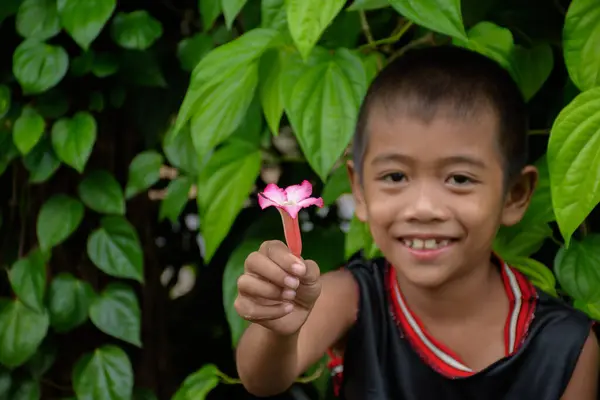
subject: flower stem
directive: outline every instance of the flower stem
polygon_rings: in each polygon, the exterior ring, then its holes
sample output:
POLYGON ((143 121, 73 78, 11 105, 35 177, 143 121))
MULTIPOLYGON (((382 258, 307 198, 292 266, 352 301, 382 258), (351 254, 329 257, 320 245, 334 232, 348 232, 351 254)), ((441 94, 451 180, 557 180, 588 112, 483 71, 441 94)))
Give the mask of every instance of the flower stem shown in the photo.
POLYGON ((300 230, 298 220, 291 217, 285 210, 279 209, 280 214, 281 214, 284 231, 285 239, 288 247, 292 253, 297 257, 301 257, 302 247, 302 243, 300 230))

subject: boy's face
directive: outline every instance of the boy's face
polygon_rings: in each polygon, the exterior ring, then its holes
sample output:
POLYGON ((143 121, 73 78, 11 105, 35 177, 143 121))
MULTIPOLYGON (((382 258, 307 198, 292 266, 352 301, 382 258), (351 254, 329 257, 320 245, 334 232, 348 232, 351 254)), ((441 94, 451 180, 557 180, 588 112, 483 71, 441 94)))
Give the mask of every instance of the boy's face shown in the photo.
POLYGON ((476 118, 446 118, 442 112, 428 124, 406 115, 391 116, 383 107, 374 106, 371 111, 367 128, 368 142, 363 161, 363 181, 361 186, 357 170, 349 163, 356 203, 357 218, 368 223, 375 241, 389 262, 395 266, 405 279, 419 286, 432 288, 465 275, 473 269, 489 263, 492 244, 500 224, 511 225, 519 221, 526 210, 537 175, 533 167, 526 167, 517 183, 505 191, 503 160, 497 140, 497 119, 492 112, 480 112, 476 118))

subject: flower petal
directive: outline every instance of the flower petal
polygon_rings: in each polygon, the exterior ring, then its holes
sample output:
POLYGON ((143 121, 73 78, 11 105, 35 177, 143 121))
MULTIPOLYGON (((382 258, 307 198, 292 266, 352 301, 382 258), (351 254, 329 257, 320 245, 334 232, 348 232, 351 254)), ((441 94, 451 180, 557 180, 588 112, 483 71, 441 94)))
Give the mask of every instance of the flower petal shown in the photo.
POLYGON ((321 197, 317 198, 311 197, 306 199, 299 202, 298 205, 302 208, 306 208, 313 205, 317 206, 320 208, 324 206, 323 200, 321 197))
POLYGON ((278 207, 284 204, 287 200, 285 191, 274 184, 271 183, 266 186, 264 191, 258 195, 259 206, 264 209, 270 206, 274 206, 278 207))
POLYGON ((303 200, 308 198, 312 192, 312 186, 309 181, 305 180, 299 185, 292 185, 286 188, 285 191, 287 198, 288 202, 298 203, 303 200))
POLYGON ((303 207, 293 204, 295 205, 289 205, 281 206, 280 208, 285 212, 289 214, 289 216, 293 219, 297 219, 298 214, 299 212, 303 207))

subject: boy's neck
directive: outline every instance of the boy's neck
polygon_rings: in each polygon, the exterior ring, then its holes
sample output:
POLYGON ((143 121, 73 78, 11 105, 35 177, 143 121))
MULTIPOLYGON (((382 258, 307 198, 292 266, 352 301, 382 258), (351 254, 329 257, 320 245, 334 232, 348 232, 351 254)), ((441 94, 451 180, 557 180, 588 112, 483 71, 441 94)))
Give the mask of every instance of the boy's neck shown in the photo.
POLYGON ((473 268, 470 273, 436 288, 429 290, 425 290, 406 283, 400 277, 398 280, 402 293, 410 309, 424 322, 433 321, 437 324, 445 324, 462 323, 487 311, 489 316, 489 305, 494 303, 499 294, 504 292, 501 274, 498 267, 489 259, 481 263, 488 263, 477 268, 473 268))

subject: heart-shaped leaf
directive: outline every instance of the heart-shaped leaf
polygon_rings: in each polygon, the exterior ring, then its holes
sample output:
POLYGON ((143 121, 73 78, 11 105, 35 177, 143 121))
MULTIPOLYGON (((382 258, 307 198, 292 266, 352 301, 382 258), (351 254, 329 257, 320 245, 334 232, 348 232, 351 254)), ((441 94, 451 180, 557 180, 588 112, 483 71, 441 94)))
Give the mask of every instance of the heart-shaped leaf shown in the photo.
POLYGON ((70 273, 62 273, 53 278, 48 291, 48 308, 50 316, 50 322, 55 331, 60 333, 69 331, 83 324, 88 319, 88 310, 91 303, 95 296, 93 289, 89 283, 75 278, 70 273))
POLYGON ((16 299, 11 301, 3 299, 0 302, 0 333, 0 363, 10 368, 18 367, 23 364, 34 355, 38 347, 46 335, 49 324, 49 318, 47 312, 39 313, 29 308, 16 299))
POLYGON ((163 31, 162 24, 145 10, 139 10, 129 13, 120 12, 116 15, 112 23, 111 29, 111 33, 114 41, 123 48, 130 49, 144 50, 152 46, 158 38, 162 37, 163 31))
POLYGON ((600 146, 600 86, 579 94, 573 101, 562 110, 554 122, 551 132, 547 154, 553 205, 558 225, 568 247, 572 234, 575 230, 600 201, 600 158, 597 153, 600 146))
POLYGON ((494 242, 494 251, 498 253, 502 258, 509 260, 518 257, 528 257, 540 249, 545 239, 552 235, 552 230, 547 223, 526 223, 508 227, 502 226, 498 232, 494 242))
POLYGON ((101 221, 101 227, 97 229, 89 236, 87 246, 87 252, 90 259, 99 269, 112 276, 133 279, 143 283, 143 256, 140 242, 137 233, 127 220, 122 217, 114 216, 104 217, 101 221))
POLYGON ((189 399, 200 400, 205 400, 207 395, 218 385, 219 381, 218 372, 219 372, 216 366, 212 364, 205 365, 199 370, 187 377, 182 385, 175 394, 172 400, 185 400, 189 399))
POLYGON ((283 101, 283 96, 280 83, 282 72, 282 66, 281 57, 284 55, 278 51, 272 50, 266 53, 262 58, 260 62, 259 69, 260 80, 259 91, 260 99, 265 117, 268 125, 273 135, 279 134, 279 127, 284 108, 283 101))
POLYGON ((465 32, 463 23, 460 0, 389 0, 389 2, 400 14, 419 25, 437 32, 457 38, 466 40, 467 36, 465 32))
POLYGON ((24 107, 20 116, 15 122, 13 130, 13 140, 16 146, 22 154, 26 155, 36 145, 43 135, 45 127, 45 122, 42 116, 32 107, 28 106, 24 107))
POLYGON ((44 298, 46 282, 46 270, 44 257, 38 249, 29 254, 26 258, 19 259, 11 268, 9 274, 9 279, 13 290, 22 303, 40 313, 44 313, 44 298))
POLYGON ((92 42, 96 39, 113 13, 116 7, 116 0, 88 0, 84 1, 76 0, 57 0, 57 5, 62 24, 65 29, 82 49, 87 50, 92 42))
POLYGON ((128 181, 125 191, 125 195, 127 199, 131 198, 137 194, 147 189, 156 183, 160 177, 160 169, 164 160, 161 154, 155 151, 145 151, 135 156, 129 167, 128 181))
POLYGON ((222 11, 221 4, 221 0, 198 0, 199 6, 199 10, 202 20, 203 29, 205 32, 211 29, 216 19, 218 18, 222 11))
POLYGON ((96 170, 88 174, 78 187, 78 192, 81 199, 86 206, 100 213, 111 214, 124 215, 125 211, 125 201, 121 187, 115 178, 108 172, 104 170, 96 170))
POLYGON ((134 381, 132 365, 125 352, 119 347, 112 345, 106 345, 96 349, 93 353, 84 354, 76 364, 73 370, 72 378, 74 390, 78 399, 111 400, 122 400, 131 399, 134 381))
POLYGON ((600 254, 598 250, 600 247, 600 235, 593 234, 586 237, 581 241, 572 241, 570 248, 561 248, 557 254, 555 261, 555 270, 556 276, 561 286, 568 294, 576 299, 589 304, 600 302, 600 254))
POLYGON ((37 219, 37 233, 38 241, 42 250, 46 251, 56 246, 64 241, 75 231, 82 221, 84 213, 84 205, 76 199, 66 195, 59 194, 53 196, 42 206, 37 219))
POLYGON ((98 329, 107 334, 142 348, 140 337, 140 311, 137 299, 135 293, 129 286, 119 283, 113 283, 108 285, 101 294, 95 298, 90 307, 89 312, 90 319, 98 329))
POLYGON ((524 257, 517 257, 506 261, 512 266, 521 272, 537 287, 554 297, 558 297, 556 290, 556 280, 550 268, 543 264, 533 259, 524 257))
POLYGON ((512 56, 512 74, 523 94, 526 101, 530 100, 539 90, 550 75, 554 65, 552 49, 549 44, 540 44, 530 49, 527 49, 521 46, 515 46, 512 56))
POLYGON ((193 182, 190 178, 183 176, 184 177, 179 177, 169 183, 166 194, 163 200, 162 200, 159 212, 159 220, 167 218, 174 223, 176 223, 183 209, 189 200, 189 194, 193 182))
POLYGON ((70 166, 80 173, 82 173, 91 153, 96 140, 97 132, 97 127, 96 122, 93 116, 86 112, 79 112, 71 119, 63 118, 55 122, 52 129, 52 143, 55 151, 59 158, 66 164, 70 166))
POLYGON ((566 16, 563 31, 563 38, 562 45, 565 62, 570 78, 581 91, 584 91, 600 85, 600 54, 597 50, 600 46, 600 4, 594 0, 573 0, 570 4, 566 16))
POLYGON ((306 60, 314 47, 323 33, 342 9, 346 2, 345 0, 329 0, 325 2, 318 0, 288 0, 286 3, 288 24, 291 35, 302 57, 306 60))
POLYGON ((20 6, 16 18, 16 28, 18 33, 25 38, 31 38, 41 40, 46 40, 56 35, 60 32, 61 28, 56 5, 56 0, 24 0, 20 6))
POLYGON ((177 135, 174 129, 169 129, 163 140, 163 150, 170 164, 191 176, 197 177, 201 169, 202 161, 195 151, 193 144, 189 125, 186 125, 177 135))
POLYGON ((56 155, 52 147, 49 136, 43 136, 33 149, 23 158, 23 163, 25 167, 29 172, 29 181, 32 183, 42 183, 48 180, 56 171, 60 165, 60 161, 56 155))
POLYGON ((323 189, 322 196, 325 205, 329 205, 334 203, 342 194, 348 194, 352 192, 350 180, 344 164, 333 171, 333 173, 329 176, 323 189))
POLYGON ((61 47, 46 44, 33 39, 28 39, 20 44, 15 50, 13 57, 13 73, 26 94, 35 94, 44 92, 58 84, 63 78, 68 70, 69 60, 67 52, 61 47))

